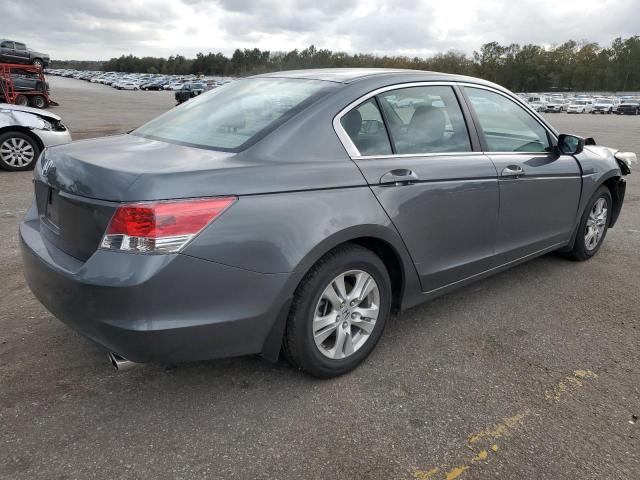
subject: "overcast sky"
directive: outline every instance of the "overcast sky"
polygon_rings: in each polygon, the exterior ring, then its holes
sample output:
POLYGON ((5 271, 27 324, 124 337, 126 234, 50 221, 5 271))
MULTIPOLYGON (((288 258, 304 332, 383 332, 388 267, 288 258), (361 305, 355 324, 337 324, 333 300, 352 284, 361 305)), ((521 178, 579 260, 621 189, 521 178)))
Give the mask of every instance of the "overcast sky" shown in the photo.
POLYGON ((630 36, 640 33, 640 0, 395 0, 39 0, 0 0, 0 37, 24 41, 33 49, 46 52, 56 59, 106 59, 123 54, 166 56, 177 53, 191 58, 198 52, 220 51, 228 55, 236 48, 258 48, 276 51, 285 51, 310 45, 342 51, 426 56, 452 49, 470 53, 485 42, 555 44, 571 39, 597 41, 605 45, 618 36, 630 36))

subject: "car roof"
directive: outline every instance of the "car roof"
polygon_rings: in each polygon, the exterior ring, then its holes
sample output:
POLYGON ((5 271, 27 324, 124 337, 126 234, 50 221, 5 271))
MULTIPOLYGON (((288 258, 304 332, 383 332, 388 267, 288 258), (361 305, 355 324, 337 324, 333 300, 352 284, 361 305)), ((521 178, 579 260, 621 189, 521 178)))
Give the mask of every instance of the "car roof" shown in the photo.
POLYGON ((257 75, 254 77, 283 78, 294 78, 320 80, 342 83, 350 83, 359 80, 376 76, 407 74, 424 74, 425 77, 433 77, 433 79, 443 80, 447 77, 455 78, 459 76, 435 72, 421 70, 403 69, 379 68, 329 68, 327 69, 313 69, 282 71, 257 75))

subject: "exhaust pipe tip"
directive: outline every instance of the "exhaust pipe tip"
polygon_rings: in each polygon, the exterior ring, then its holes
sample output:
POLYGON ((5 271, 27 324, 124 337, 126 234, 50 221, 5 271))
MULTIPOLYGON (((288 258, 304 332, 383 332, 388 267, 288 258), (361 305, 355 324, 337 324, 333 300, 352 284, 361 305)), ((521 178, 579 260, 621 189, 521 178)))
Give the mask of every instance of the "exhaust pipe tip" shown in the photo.
POLYGON ((114 368, 118 371, 126 370, 135 366, 135 363, 124 358, 119 355, 112 352, 108 352, 108 357, 109 361, 114 368))

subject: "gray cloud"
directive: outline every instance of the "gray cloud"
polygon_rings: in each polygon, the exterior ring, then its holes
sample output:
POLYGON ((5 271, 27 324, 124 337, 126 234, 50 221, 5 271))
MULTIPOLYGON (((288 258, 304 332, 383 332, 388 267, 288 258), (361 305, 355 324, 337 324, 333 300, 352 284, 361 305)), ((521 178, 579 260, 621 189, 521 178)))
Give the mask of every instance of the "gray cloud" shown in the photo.
POLYGON ((470 53, 484 42, 556 44, 571 39, 596 41, 606 45, 616 36, 629 36, 639 33, 637 21, 638 0, 520 0, 516 2, 505 0, 486 0, 482 2, 451 0, 443 4, 425 0, 162 0, 29 0, 0 0, 0 31, 4 37, 23 40, 33 48, 50 53, 54 58, 75 59, 105 59, 122 54, 149 55, 181 54, 190 57, 199 51, 220 51, 229 54, 235 47, 286 50, 314 45, 319 48, 383 54, 427 55, 453 49, 470 53))

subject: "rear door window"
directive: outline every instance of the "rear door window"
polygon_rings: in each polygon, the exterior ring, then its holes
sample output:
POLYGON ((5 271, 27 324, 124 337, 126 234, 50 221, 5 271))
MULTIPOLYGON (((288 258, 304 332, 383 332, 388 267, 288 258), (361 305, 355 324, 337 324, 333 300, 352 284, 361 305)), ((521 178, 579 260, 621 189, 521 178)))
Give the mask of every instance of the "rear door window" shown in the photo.
POLYGON ((397 154, 420 154, 452 152, 468 152, 472 150, 468 131, 459 103, 451 86, 421 86, 393 90, 379 94, 379 101, 384 111, 393 144, 397 154))
POLYGON ((369 99, 343 116, 340 121, 343 128, 349 136, 361 155, 371 156, 376 155, 387 155, 392 153, 390 142, 381 114, 376 103, 375 99, 369 99))

